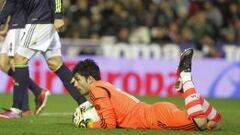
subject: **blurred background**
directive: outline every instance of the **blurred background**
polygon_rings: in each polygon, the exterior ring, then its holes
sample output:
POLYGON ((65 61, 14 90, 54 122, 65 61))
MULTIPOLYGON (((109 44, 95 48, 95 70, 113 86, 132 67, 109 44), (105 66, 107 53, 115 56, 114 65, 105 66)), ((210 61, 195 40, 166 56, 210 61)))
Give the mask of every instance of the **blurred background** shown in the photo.
MULTIPOLYGON (((60 33, 61 40, 63 45, 62 48, 65 63, 71 68, 80 60, 86 58, 92 58, 98 63, 102 71, 102 75, 103 79, 116 85, 120 88, 135 95, 176 96, 174 85, 176 78, 176 69, 178 64, 180 53, 187 48, 194 48, 193 73, 193 79, 197 88, 201 94, 207 97, 220 98, 240 98, 240 0, 64 0, 64 13, 65 27, 60 33)), ((44 61, 41 57, 36 57, 30 63, 30 67, 32 78, 44 87, 48 88, 54 93, 59 94, 66 93, 61 83, 55 75, 48 70, 44 61)), ((0 92, 11 92, 12 84, 11 79, 7 78, 4 74, 0 73, 0 78, 4 85, 0 85, 0 92)))
POLYGON ((229 58, 228 53, 232 53, 231 49, 240 46, 240 0, 68 0, 70 1, 64 1, 65 24, 65 28, 61 34, 61 37, 68 39, 79 39, 80 41, 74 44, 83 46, 84 47, 75 52, 70 51, 69 55, 87 54, 100 55, 108 55, 102 49, 105 44, 110 44, 114 46, 125 44, 130 46, 139 44, 147 46, 156 45, 161 48, 163 48, 169 44, 174 44, 178 50, 183 50, 190 47, 195 48, 199 53, 198 57, 223 58, 236 59, 240 59, 240 58, 229 58))

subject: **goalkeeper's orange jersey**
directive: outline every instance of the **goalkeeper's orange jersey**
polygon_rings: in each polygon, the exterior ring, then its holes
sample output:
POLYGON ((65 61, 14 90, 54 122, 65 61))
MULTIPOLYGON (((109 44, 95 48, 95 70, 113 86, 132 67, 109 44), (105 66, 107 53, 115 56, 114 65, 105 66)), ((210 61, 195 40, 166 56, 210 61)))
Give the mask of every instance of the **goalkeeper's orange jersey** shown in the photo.
POLYGON ((98 81, 93 83, 90 87, 89 97, 90 101, 94 106, 100 118, 100 120, 92 123, 91 126, 93 128, 117 128, 115 127, 124 128, 132 128, 137 129, 135 128, 148 129, 176 129, 191 130, 195 130, 196 127, 192 119, 188 118, 187 113, 181 110, 173 104, 168 102, 159 102, 152 105, 139 101, 138 99, 120 90, 111 84, 107 82, 102 81, 98 81))

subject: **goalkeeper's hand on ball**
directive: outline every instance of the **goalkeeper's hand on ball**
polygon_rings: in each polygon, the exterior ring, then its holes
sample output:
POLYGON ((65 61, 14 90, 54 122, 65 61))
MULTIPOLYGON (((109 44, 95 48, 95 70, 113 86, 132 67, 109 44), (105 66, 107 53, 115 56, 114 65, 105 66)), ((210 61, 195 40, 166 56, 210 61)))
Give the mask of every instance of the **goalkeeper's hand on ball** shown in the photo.
POLYGON ((92 122, 90 119, 86 119, 88 120, 84 120, 79 123, 78 128, 91 128, 91 126, 90 126, 92 122))
POLYGON ((88 102, 86 102, 78 107, 77 109, 76 107, 76 110, 73 115, 72 121, 73 121, 75 127, 82 128, 92 128, 92 125, 94 121, 96 121, 100 120, 100 119, 95 109, 92 104, 87 101, 88 102))
POLYGON ((88 124, 93 120, 89 119, 84 119, 83 111, 82 108, 77 108, 73 115, 73 122, 75 127, 82 128, 88 128, 88 124))

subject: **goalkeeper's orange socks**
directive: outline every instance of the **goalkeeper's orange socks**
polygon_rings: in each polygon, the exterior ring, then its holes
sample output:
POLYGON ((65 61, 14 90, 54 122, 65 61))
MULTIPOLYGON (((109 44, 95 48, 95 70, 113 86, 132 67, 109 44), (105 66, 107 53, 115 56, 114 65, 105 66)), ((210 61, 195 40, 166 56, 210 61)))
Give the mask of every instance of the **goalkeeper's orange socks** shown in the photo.
POLYGON ((202 105, 204 112, 206 116, 209 121, 213 121, 217 123, 222 119, 221 116, 221 115, 208 101, 201 96, 200 99, 200 101, 202 105))
POLYGON ((210 122, 210 120, 216 122, 216 123, 220 121, 221 119, 221 115, 208 101, 199 95, 194 87, 194 85, 192 81, 191 73, 189 72, 181 72, 180 76, 181 76, 182 81, 183 85, 183 95, 185 99, 185 103, 188 115, 192 117, 201 117, 205 116, 210 122))
POLYGON ((182 71, 180 75, 182 80, 183 86, 183 95, 185 99, 185 104, 188 115, 193 118, 197 118, 195 117, 201 118, 205 117, 204 111, 200 101, 200 97, 196 90, 195 91, 194 85, 191 79, 192 79, 191 74, 190 72, 186 72, 182 71))

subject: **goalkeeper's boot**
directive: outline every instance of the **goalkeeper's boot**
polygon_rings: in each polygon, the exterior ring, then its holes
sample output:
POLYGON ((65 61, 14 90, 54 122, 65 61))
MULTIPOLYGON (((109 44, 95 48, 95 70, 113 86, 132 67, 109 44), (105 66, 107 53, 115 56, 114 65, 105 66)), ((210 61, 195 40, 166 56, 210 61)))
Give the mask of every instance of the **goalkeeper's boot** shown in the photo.
POLYGON ((15 119, 23 117, 22 116, 22 111, 16 108, 10 108, 9 110, 5 110, 5 112, 0 113, 0 119, 15 119))
POLYGON ((188 49, 187 49, 182 53, 180 57, 180 61, 177 69, 177 79, 175 85, 175 89, 179 92, 183 92, 183 85, 180 75, 180 73, 184 71, 185 72, 191 72, 191 66, 193 54, 193 50, 194 49, 190 48, 188 49))
POLYGON ((47 90, 42 90, 39 96, 35 99, 36 105, 35 111, 35 115, 37 115, 41 113, 45 107, 48 99, 48 97, 50 94, 51 93, 47 90))

